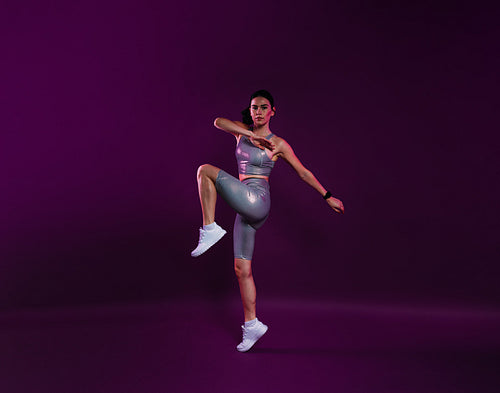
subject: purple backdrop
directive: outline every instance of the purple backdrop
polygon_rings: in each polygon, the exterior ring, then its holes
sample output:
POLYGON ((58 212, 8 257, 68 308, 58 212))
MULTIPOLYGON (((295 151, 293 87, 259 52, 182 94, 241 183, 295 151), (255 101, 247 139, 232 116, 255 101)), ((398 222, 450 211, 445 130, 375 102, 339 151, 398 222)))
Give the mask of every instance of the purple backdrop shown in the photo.
MULTIPOLYGON (((0 302, 1 308, 238 295, 232 269, 231 235, 196 261, 188 255, 195 245, 201 219, 195 176, 198 165, 208 162, 235 174, 234 139, 211 126, 216 115, 236 119, 253 91, 264 87, 274 93, 278 112, 271 129, 290 143, 303 163, 346 204, 346 216, 338 216, 284 163, 279 161, 271 178, 273 206, 269 220, 259 232, 253 266, 260 297, 347 299, 450 303, 498 306, 500 301, 499 234, 499 124, 493 115, 499 66, 496 35, 499 31, 494 9, 444 4, 392 5, 388 2, 314 2, 296 6, 284 1, 251 4, 224 0, 217 2, 124 1, 120 2, 56 1, 48 5, 37 2, 4 2, 0 15, 1 45, 1 221, 0 302)), ((231 230, 234 213, 220 200, 217 209, 217 221, 231 230)))

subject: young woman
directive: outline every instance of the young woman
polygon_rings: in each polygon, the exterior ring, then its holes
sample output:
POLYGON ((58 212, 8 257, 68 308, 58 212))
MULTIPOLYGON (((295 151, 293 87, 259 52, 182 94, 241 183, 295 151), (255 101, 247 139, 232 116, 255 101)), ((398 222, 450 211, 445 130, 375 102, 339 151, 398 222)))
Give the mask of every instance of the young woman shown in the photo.
POLYGON ((236 348, 241 352, 248 351, 269 328, 256 318, 256 291, 251 268, 251 264, 256 230, 262 226, 267 218, 270 206, 269 176, 276 161, 281 157, 296 170, 299 177, 321 194, 331 208, 338 213, 344 213, 343 204, 321 185, 312 172, 305 168, 294 153, 290 145, 283 139, 273 134, 270 129, 270 121, 276 112, 272 95, 267 90, 260 90, 251 95, 250 107, 242 112, 244 122, 232 121, 222 118, 215 118, 214 126, 235 136, 236 140, 236 155, 239 173, 239 179, 214 166, 207 164, 200 166, 197 173, 198 188, 203 218, 203 226, 200 230, 199 243, 190 255, 197 257, 206 251, 224 236, 226 231, 215 223, 215 211, 217 193, 237 212, 233 232, 234 254, 234 265, 239 284, 244 311, 243 340, 236 348))

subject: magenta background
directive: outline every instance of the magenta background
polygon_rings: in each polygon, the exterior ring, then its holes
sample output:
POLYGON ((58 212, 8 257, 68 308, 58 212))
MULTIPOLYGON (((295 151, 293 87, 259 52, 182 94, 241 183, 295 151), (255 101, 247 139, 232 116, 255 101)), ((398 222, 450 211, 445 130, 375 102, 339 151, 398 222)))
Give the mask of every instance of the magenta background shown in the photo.
MULTIPOLYGON (((271 177, 273 206, 269 220, 258 233, 254 271, 261 297, 331 299, 499 306, 499 153, 498 121, 492 110, 498 107, 498 26, 495 9, 430 2, 417 5, 393 5, 388 2, 310 2, 295 7, 284 1, 253 4, 230 1, 198 2, 125 1, 121 2, 55 1, 49 5, 36 2, 4 2, 0 16, 1 48, 0 239, 0 308, 48 305, 66 305, 238 295, 232 269, 232 245, 230 235, 208 254, 195 261, 188 254, 196 244, 200 215, 195 177, 197 166, 209 162, 235 174, 234 140, 211 126, 215 116, 237 118, 254 89, 267 88, 274 94, 278 111, 271 129, 291 143, 302 162, 345 203, 346 216, 333 215, 317 194, 280 161, 271 177)), ((216 220, 231 230, 234 213, 220 200, 216 220)))

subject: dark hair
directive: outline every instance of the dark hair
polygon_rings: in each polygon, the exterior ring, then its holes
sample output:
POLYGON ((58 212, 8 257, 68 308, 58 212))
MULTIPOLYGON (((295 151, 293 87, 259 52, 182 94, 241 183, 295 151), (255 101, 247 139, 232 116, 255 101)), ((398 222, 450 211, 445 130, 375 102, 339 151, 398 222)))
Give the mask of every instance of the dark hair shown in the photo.
MULTIPOLYGON (((258 90, 251 95, 250 100, 250 101, 255 98, 257 97, 261 97, 265 98, 270 102, 271 108, 272 110, 274 107, 274 100, 272 95, 266 90, 258 90)), ((253 120, 252 120, 249 107, 247 107, 241 112, 242 116, 242 121, 244 124, 251 125, 253 124, 253 120)))

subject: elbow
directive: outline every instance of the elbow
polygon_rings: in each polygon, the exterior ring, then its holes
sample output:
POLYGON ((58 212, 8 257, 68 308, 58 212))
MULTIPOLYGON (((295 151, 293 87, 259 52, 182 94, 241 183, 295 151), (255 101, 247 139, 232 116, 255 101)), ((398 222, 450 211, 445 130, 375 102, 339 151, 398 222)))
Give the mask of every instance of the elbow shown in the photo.
POLYGON ((221 117, 217 117, 214 121, 214 126, 219 129, 224 130, 226 130, 228 124, 228 120, 224 118, 221 117))
POLYGON ((302 180, 307 182, 309 178, 310 178, 312 174, 309 170, 305 169, 299 173, 299 175, 302 180))

